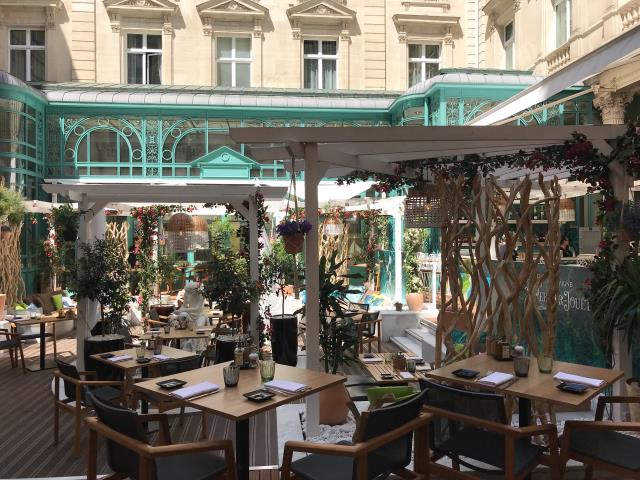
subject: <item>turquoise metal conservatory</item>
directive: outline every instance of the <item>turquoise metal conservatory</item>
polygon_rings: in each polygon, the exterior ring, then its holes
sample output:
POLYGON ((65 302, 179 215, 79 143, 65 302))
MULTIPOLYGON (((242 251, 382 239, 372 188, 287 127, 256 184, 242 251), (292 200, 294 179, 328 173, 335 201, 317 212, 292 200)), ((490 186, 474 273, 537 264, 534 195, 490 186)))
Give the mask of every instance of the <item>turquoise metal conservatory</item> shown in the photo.
MULTIPOLYGON (((0 171, 7 185, 18 187, 29 200, 51 200, 40 187, 45 179, 103 182, 159 182, 256 181, 288 181, 288 174, 280 161, 256 162, 242 145, 234 144, 227 134, 229 127, 304 126, 309 127, 445 125, 461 125, 539 80, 529 72, 512 71, 442 70, 438 75, 403 92, 379 91, 328 91, 276 89, 229 89, 214 87, 69 83, 44 84, 39 91, 0 70, 0 171)), ((564 102, 555 101, 582 89, 577 87, 548 100, 549 106, 540 105, 516 121, 521 124, 589 124, 600 123, 589 93, 564 102)), ((34 289, 37 276, 38 240, 42 238, 42 225, 27 222, 23 232, 23 270, 28 291, 34 289)))

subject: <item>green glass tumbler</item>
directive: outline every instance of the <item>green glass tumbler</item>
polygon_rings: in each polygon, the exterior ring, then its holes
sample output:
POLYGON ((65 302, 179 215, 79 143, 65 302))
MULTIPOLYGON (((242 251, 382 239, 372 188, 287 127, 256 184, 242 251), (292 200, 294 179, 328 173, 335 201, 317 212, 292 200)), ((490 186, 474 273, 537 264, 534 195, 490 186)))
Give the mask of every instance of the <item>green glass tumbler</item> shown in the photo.
POLYGON ((273 380, 275 372, 275 361, 271 360, 261 360, 259 363, 260 374, 263 383, 273 380))
POLYGON ((549 355, 539 354, 537 359, 539 372, 547 374, 552 372, 553 368, 553 357, 549 355))

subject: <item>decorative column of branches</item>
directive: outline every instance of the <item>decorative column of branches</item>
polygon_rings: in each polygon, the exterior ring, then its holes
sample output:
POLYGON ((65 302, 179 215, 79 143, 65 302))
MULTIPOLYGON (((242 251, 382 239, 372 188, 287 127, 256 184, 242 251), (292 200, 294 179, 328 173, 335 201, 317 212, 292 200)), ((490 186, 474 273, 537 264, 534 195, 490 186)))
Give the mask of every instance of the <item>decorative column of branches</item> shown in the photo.
POLYGON ((349 254, 349 243, 347 215, 343 207, 331 207, 326 209, 322 214, 324 218, 322 223, 320 223, 318 233, 319 237, 320 253, 320 257, 324 257, 329 258, 334 252, 338 252, 336 259, 341 265, 337 274, 343 275, 348 273, 348 262, 345 261, 349 254))
POLYGON ((25 293, 25 287, 21 272, 20 240, 23 223, 11 223, 11 231, 7 233, 3 233, 0 242, 0 293, 6 293, 6 298, 5 305, 13 308, 17 301, 22 298, 25 293))
POLYGON ((119 223, 115 221, 107 222, 105 237, 118 245, 121 256, 126 260, 128 257, 128 236, 129 224, 126 222, 119 223))

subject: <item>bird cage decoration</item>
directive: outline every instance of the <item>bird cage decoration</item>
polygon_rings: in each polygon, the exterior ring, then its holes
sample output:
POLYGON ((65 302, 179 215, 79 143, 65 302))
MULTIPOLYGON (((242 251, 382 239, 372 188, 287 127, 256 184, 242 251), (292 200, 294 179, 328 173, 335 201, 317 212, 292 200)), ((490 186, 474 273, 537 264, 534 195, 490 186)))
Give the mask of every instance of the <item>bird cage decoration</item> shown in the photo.
POLYGON ((424 184, 410 188, 405 199, 404 210, 405 227, 410 228, 424 228, 441 227, 443 216, 441 199, 438 193, 438 189, 436 185, 431 183, 424 183, 424 184))
POLYGON ((208 226, 206 220, 200 217, 192 216, 186 213, 179 212, 172 215, 169 219, 166 229, 166 243, 168 252, 183 253, 190 251, 200 250, 208 248, 208 226))
POLYGON ((569 198, 561 198, 559 204, 559 222, 570 222, 576 220, 575 207, 573 199, 569 198))

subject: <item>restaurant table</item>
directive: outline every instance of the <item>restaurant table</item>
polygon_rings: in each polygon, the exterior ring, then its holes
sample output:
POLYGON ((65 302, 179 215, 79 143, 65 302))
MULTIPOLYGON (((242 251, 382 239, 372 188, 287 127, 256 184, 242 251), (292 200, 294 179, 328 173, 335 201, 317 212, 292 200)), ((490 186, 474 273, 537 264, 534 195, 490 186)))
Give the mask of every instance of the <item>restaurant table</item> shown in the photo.
POLYGON ((236 428, 235 449, 239 480, 249 480, 249 418, 282 405, 318 392, 322 390, 345 381, 346 377, 277 364, 275 371, 275 379, 297 382, 309 386, 307 390, 289 395, 278 394, 266 401, 256 402, 246 399, 243 394, 262 388, 262 383, 259 368, 244 369, 240 371, 239 384, 235 387, 224 387, 223 368, 229 363, 225 363, 134 384, 134 389, 176 401, 177 397, 171 396, 171 392, 158 386, 156 382, 168 379, 179 379, 187 382, 186 386, 191 386, 205 381, 212 382, 220 386, 218 393, 182 400, 187 406, 227 418, 235 422, 236 428))
POLYGON ((150 358, 150 362, 144 363, 138 363, 136 360, 136 348, 131 348, 117 351, 107 352, 115 356, 130 355, 131 359, 118 362, 112 362, 107 358, 103 358, 104 353, 91 355, 91 359, 107 364, 124 372, 124 386, 125 392, 130 390, 132 384, 133 374, 137 368, 145 369, 145 370, 158 365, 169 360, 173 360, 191 357, 197 354, 196 353, 165 346, 163 346, 161 353, 171 358, 167 360, 157 360, 153 358, 153 350, 146 350, 146 358, 150 358))
MULTIPOLYGON (((54 324, 59 321, 63 321, 72 320, 72 318, 65 317, 58 317, 57 313, 54 314, 46 315, 36 318, 30 318, 26 316, 23 318, 14 318, 8 321, 12 324, 12 327, 24 326, 39 325, 39 339, 40 343, 39 362, 34 362, 26 366, 27 370, 32 371, 39 371, 47 369, 56 368, 55 361, 46 361, 46 335, 45 327, 48 322, 54 324)), ((56 335, 54 331, 52 335, 56 335)), ((56 341, 54 337, 52 341, 56 341)))
POLYGON ((552 373, 544 374, 539 372, 535 358, 531 358, 529 373, 527 377, 516 377, 515 382, 508 382, 501 386, 490 386, 474 381, 489 372, 500 372, 513 374, 513 361, 499 361, 491 356, 484 354, 480 354, 475 356, 455 362, 437 369, 425 372, 426 377, 443 382, 464 386, 469 386, 519 398, 519 427, 530 425, 531 400, 573 408, 579 407, 594 397, 623 376, 621 371, 557 361, 554 361, 552 373), (555 387, 558 383, 553 377, 557 372, 561 372, 604 380, 603 384, 598 388, 590 387, 582 394, 576 394, 565 392, 555 387), (466 369, 475 370, 481 372, 475 379, 466 379, 457 377, 451 373, 458 369, 466 369))
MULTIPOLYGON (((177 329, 174 327, 170 327, 170 333, 165 333, 162 328, 155 332, 154 333, 157 337, 162 339, 164 344, 167 341, 176 340, 176 349, 180 349, 180 341, 184 339, 193 339, 202 338, 208 340, 213 329, 211 326, 198 326, 193 329, 195 330, 185 329, 177 329), (204 333, 196 333, 199 331, 197 330, 204 331, 204 333)), ((138 337, 141 340, 149 340, 153 337, 151 332, 146 332, 138 337)))
MULTIPOLYGON (((422 378, 426 378, 424 370, 416 370, 416 372, 412 374, 411 378, 403 378, 398 371, 394 370, 391 364, 384 363, 384 354, 380 353, 374 353, 372 358, 380 359, 381 361, 377 363, 365 363, 364 359, 364 355, 360 355, 359 358, 360 362, 366 370, 369 375, 374 379, 375 383, 382 386, 405 385, 409 382, 416 382, 422 378), (393 378, 383 378, 382 373, 389 373, 393 375, 393 378)), ((417 369, 421 367, 421 365, 416 365, 417 369)))

